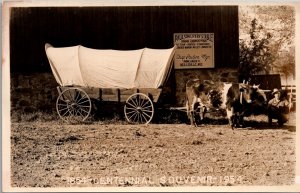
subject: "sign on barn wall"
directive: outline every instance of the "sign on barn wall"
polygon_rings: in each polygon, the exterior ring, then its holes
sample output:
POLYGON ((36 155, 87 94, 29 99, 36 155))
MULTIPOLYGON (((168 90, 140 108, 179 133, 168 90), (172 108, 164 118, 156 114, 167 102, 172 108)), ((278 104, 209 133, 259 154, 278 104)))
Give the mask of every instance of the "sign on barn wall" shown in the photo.
POLYGON ((214 33, 174 33, 174 43, 177 47, 174 58, 175 65, 175 69, 180 69, 203 68, 214 68, 214 33))

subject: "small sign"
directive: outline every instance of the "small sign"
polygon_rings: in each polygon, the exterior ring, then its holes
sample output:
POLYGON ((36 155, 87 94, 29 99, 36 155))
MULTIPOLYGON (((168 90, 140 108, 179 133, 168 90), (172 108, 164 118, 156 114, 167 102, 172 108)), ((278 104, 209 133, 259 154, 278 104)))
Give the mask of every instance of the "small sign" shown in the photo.
POLYGON ((174 33, 174 43, 177 47, 174 58, 175 65, 175 69, 180 69, 203 68, 214 68, 214 33, 174 33))

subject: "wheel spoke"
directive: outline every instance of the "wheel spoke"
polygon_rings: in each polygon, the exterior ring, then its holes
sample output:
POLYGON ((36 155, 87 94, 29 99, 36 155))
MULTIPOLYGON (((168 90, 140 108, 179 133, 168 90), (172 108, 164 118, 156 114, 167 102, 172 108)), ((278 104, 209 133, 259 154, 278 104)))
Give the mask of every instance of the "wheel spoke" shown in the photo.
POLYGON ((84 106, 88 105, 89 108, 90 106, 89 100, 79 103, 76 104, 79 106, 84 106))
POLYGON ((137 121, 135 122, 139 123, 140 115, 138 112, 137 117, 137 121))
POLYGON ((138 112, 136 117, 137 119, 133 122, 138 123, 139 123, 139 113, 138 112))
POLYGON ((131 120, 131 119, 135 114, 135 118, 137 113, 136 111, 134 114, 129 117, 129 120, 131 120))
POLYGON ((77 106, 80 107, 81 109, 81 107, 85 108, 89 108, 91 106, 79 105, 77 106))
POLYGON ((60 103, 62 104, 56 104, 58 105, 63 106, 67 106, 69 105, 65 104, 60 103))
POLYGON ((136 116, 137 119, 136 120, 134 119, 135 124, 137 122, 138 124, 139 120, 139 113, 137 113, 136 116))
POLYGON ((61 98, 58 99, 64 102, 65 103, 67 103, 71 100, 67 99, 65 100, 61 98))
POLYGON ((77 103, 78 105, 86 102, 87 102, 91 101, 87 98, 88 99, 79 103, 79 100, 77 103))
POLYGON ((145 105, 151 101, 148 100, 140 107, 144 108, 145 105))
POLYGON ((70 110, 69 109, 62 115, 60 116, 64 117, 68 112, 70 116, 70 110))
POLYGON ((142 112, 142 113, 150 118, 151 118, 151 116, 144 112, 142 112))
POLYGON ((142 114, 144 113, 141 113, 141 117, 143 121, 143 123, 146 123, 147 122, 147 118, 142 114))
POLYGON ((82 108, 78 106, 77 105, 76 111, 77 113, 76 114, 77 116, 79 112, 82 111, 83 108, 82 108))
POLYGON ((81 117, 85 117, 84 116, 81 112, 83 110, 79 109, 78 112, 80 113, 81 117))
POLYGON ((144 109, 141 111, 145 112, 149 112, 152 113, 154 111, 151 111, 144 109))
POLYGON ((142 98, 142 100, 140 104, 140 105, 142 108, 144 104, 143 104, 145 100, 145 98, 142 98))
POLYGON ((129 117, 130 121, 132 117, 136 114, 137 114, 137 112, 133 112, 135 113, 133 114, 129 117))
POLYGON ((77 117, 78 110, 76 109, 74 109, 74 116, 77 117))
POLYGON ((73 112, 74 110, 74 116, 77 116, 77 113, 78 109, 74 109, 73 112))
MULTIPOLYGON (((132 98, 129 99, 133 102, 133 103, 135 106, 136 108, 138 106, 132 98)), ((130 103, 129 102, 129 104, 130 104, 130 103)))
POLYGON ((81 101, 81 100, 85 98, 85 95, 80 95, 81 99, 80 97, 79 100, 76 101, 77 103, 81 101))
POLYGON ((77 102, 78 97, 81 96, 79 92, 76 92, 75 102, 77 102))
POLYGON ((62 111, 70 108, 68 107, 61 109, 57 109, 60 111, 62 111))
POLYGON ((74 102, 75 100, 77 91, 75 89, 72 93, 71 91, 72 94, 72 98, 74 102))
POLYGON ((147 118, 143 115, 143 112, 141 115, 145 120, 145 122, 147 122, 147 118))
POLYGON ((125 103, 135 108, 138 106, 135 106, 130 103, 125 103))
POLYGON ((126 107, 126 109, 132 110, 136 110, 134 111, 138 110, 136 108, 126 107))
POLYGON ((73 97, 71 93, 71 90, 68 90, 68 94, 69 94, 71 102, 73 99, 73 97))
POLYGON ((82 118, 86 117, 81 113, 82 111, 82 109, 78 109, 77 113, 78 111, 78 116, 82 117, 82 118))
POLYGON ((86 99, 85 98, 89 101, 90 100, 86 97, 85 93, 77 102, 78 104, 82 99, 86 99))
POLYGON ((150 108, 151 107, 152 109, 152 105, 150 105, 146 107, 143 107, 143 109, 150 108))
POLYGON ((137 113, 134 119, 134 122, 137 122, 138 121, 138 113, 137 113), (137 118, 137 121, 136 120, 137 118))
POLYGON ((143 121, 141 115, 141 113, 139 113, 139 119, 140 121, 138 122, 142 123, 143 121))
POLYGON ((72 113, 70 114, 74 116, 74 109, 71 109, 70 113, 72 113))
POLYGON ((87 113, 89 113, 89 112, 84 110, 84 109, 81 108, 81 110, 87 113))
POLYGON ((140 96, 138 94, 135 99, 136 99, 136 102, 137 106, 140 106, 139 102, 140 100, 140 96))
POLYGON ((129 111, 131 112, 126 112, 126 114, 135 113, 137 112, 135 111, 129 111))

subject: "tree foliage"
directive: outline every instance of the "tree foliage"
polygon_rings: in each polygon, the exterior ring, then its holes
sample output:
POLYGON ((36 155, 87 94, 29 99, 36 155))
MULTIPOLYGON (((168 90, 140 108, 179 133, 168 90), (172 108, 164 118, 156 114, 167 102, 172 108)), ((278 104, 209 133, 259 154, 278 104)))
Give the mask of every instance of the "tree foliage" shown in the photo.
POLYGON ((294 53, 294 49, 293 51, 289 51, 281 52, 279 55, 280 58, 284 58, 284 60, 280 60, 274 64, 274 66, 280 73, 284 75, 286 82, 287 85, 287 81, 288 77, 292 76, 294 80, 295 78, 295 64, 294 53))
POLYGON ((255 11, 256 9, 256 14, 264 25, 265 27, 265 32, 269 32, 273 34, 275 36, 273 37, 276 42, 272 42, 275 44, 281 44, 290 45, 294 44, 295 30, 295 18, 294 16, 295 12, 294 7, 290 6, 254 6, 255 11))
POLYGON ((263 26, 257 24, 257 19, 253 19, 251 22, 251 27, 249 31, 250 40, 248 41, 244 40, 240 40, 240 61, 239 68, 240 80, 248 80, 251 75, 261 72, 268 74, 274 61, 274 57, 271 52, 270 45, 270 40, 273 36, 269 33, 262 35, 261 36, 260 32, 263 28, 263 26))
POLYGON ((240 9, 239 19, 240 31, 240 65, 239 63, 240 80, 246 79, 254 74, 260 73, 267 74, 276 71, 281 73, 286 76, 295 75, 294 47, 295 27, 295 12, 294 7, 290 6, 247 6, 240 9))

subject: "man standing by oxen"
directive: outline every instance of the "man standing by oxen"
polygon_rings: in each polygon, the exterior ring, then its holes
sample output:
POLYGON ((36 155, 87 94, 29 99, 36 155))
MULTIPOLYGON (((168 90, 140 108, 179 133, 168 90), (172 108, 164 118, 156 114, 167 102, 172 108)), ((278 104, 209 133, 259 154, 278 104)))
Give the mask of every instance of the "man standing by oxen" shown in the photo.
POLYGON ((275 97, 269 101, 268 104, 268 119, 269 125, 272 125, 272 119, 277 119, 278 121, 278 125, 281 126, 288 121, 288 117, 289 111, 292 106, 292 103, 289 103, 285 95, 282 95, 280 91, 276 88, 275 88, 272 93, 272 97, 273 96, 275 97))

